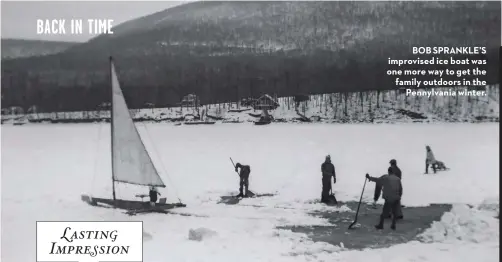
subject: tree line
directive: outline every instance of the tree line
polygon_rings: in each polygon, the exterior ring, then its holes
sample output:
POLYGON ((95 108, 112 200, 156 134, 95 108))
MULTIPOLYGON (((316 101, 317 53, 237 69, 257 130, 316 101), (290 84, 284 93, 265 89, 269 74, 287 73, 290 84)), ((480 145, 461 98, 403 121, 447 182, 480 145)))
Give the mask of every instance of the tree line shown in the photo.
MULTIPOLYGON (((141 108, 148 104, 152 104, 156 107, 167 107, 177 105, 185 95, 193 93, 200 97, 201 104, 209 104, 236 101, 245 97, 257 97, 263 94, 272 94, 280 97, 287 96, 355 91, 395 89, 394 76, 386 75, 388 57, 413 58, 408 55, 399 56, 394 52, 375 52, 374 47, 368 45, 350 50, 334 52, 318 49, 306 54, 297 51, 287 52, 281 51, 272 53, 257 49, 237 54, 213 55, 220 52, 225 48, 211 48, 211 52, 204 50, 201 55, 193 55, 194 47, 186 47, 186 52, 169 53, 165 52, 152 55, 116 53, 115 63, 126 100, 131 108, 141 108)), ((109 70, 106 57, 96 54, 70 53, 45 56, 34 59, 28 58, 2 61, 2 108, 16 106, 26 109, 34 105, 42 112, 80 111, 94 110, 103 103, 110 102, 109 70)), ((498 83, 498 50, 490 50, 489 54, 480 58, 487 59, 488 64, 482 68, 488 70, 488 84, 498 83)), ((449 70, 466 66, 449 66, 449 70)))

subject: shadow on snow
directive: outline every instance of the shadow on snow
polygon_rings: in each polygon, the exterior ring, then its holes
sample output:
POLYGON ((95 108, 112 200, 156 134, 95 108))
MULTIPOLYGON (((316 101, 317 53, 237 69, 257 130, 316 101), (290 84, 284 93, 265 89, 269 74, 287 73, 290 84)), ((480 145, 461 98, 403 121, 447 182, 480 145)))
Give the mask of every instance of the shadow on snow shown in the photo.
POLYGON ((352 230, 348 230, 348 226, 353 222, 358 202, 339 202, 339 206, 345 205, 352 210, 351 212, 327 211, 311 213, 312 215, 328 219, 331 226, 303 226, 281 227, 281 229, 288 229, 294 232, 301 233, 305 233, 313 241, 318 242, 324 242, 339 246, 343 243, 344 248, 350 249, 383 248, 415 240, 420 240, 416 237, 425 230, 430 227, 433 221, 439 221, 444 213, 450 211, 452 206, 448 204, 432 204, 426 207, 402 207, 404 219, 397 222, 397 227, 395 231, 390 229, 391 219, 385 219, 384 230, 378 230, 374 227, 378 222, 383 206, 378 204, 376 208, 362 202, 358 217, 358 227, 352 230))

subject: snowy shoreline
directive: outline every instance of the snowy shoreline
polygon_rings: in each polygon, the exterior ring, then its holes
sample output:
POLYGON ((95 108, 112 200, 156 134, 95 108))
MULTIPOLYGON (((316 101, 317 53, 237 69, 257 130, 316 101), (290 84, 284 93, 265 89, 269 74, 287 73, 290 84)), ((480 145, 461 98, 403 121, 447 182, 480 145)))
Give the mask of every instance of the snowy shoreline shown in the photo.
MULTIPOLYGON (((469 123, 499 122, 499 86, 487 87, 488 95, 480 97, 458 96, 454 97, 448 96, 408 96, 400 90, 357 92, 313 95, 307 96, 305 101, 296 102, 294 97, 282 97, 275 99, 279 107, 268 111, 275 121, 271 124, 282 123, 333 123, 337 124, 348 123, 401 123, 405 122, 424 123, 450 123, 454 122, 469 123)), ((244 123, 258 121, 261 111, 246 107, 234 102, 224 103, 202 105, 198 107, 176 107, 131 109, 130 112, 135 122, 180 123, 199 119, 201 115, 206 115, 206 120, 218 123, 244 123)), ((10 112, 17 112, 21 114, 2 114, 2 124, 50 123, 84 123, 109 121, 109 111, 104 108, 102 110, 88 111, 37 113, 35 109, 24 115, 21 108, 11 108, 10 112)))
MULTIPOLYGON (((403 117, 399 118, 379 119, 374 119, 370 120, 366 119, 359 120, 339 119, 322 119, 315 121, 303 121, 299 119, 275 119, 270 123, 274 125, 279 124, 400 124, 405 123, 428 124, 462 123, 469 123, 473 124, 482 123, 499 123, 499 116, 487 116, 485 117, 479 116, 468 119, 455 119, 451 120, 445 119, 412 119, 403 117)), ((7 117, 2 120, 2 124, 12 124, 16 125, 25 124, 86 124, 109 123, 109 118, 92 118, 88 119, 80 118, 41 118, 30 116, 24 117, 10 118, 7 117)), ((132 120, 136 123, 150 123, 181 125, 187 121, 168 119, 158 119, 150 117, 137 117, 132 120)), ((235 119, 215 120, 215 124, 240 124, 253 123, 256 119, 251 119, 241 120, 239 118, 235 119)))
MULTIPOLYGON (((489 118, 487 119, 466 121, 444 121, 434 120, 420 121, 416 120, 412 121, 375 120, 374 122, 353 122, 333 121, 329 122, 325 121, 310 122, 292 121, 279 121, 270 123, 270 125, 296 125, 300 126, 309 125, 328 125, 332 124, 341 125, 399 125, 403 124, 426 125, 453 124, 476 124, 499 123, 499 118, 489 118)), ((22 121, 24 122, 8 120, 2 123, 2 125, 14 125, 18 126, 25 125, 73 125, 104 124, 109 123, 109 119, 99 121, 70 121, 60 120, 62 121, 55 120, 35 121, 37 122, 29 121, 22 121)), ((147 120, 139 121, 135 120, 134 123, 139 124, 148 124, 171 125, 176 126, 185 125, 184 122, 178 121, 159 121, 147 120)), ((254 123, 253 121, 231 122, 219 121, 215 121, 215 125, 250 125, 254 123)))

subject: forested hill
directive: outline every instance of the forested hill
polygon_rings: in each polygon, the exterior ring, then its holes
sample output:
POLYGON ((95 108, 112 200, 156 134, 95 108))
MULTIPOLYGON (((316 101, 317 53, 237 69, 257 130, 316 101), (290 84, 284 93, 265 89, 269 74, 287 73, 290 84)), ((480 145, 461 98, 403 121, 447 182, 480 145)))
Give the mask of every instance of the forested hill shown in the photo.
POLYGON ((73 42, 50 41, 40 40, 11 39, 1 39, 1 55, 2 59, 10 59, 15 58, 35 56, 39 56, 58 53, 66 50, 72 46, 74 46, 79 43, 73 42))
POLYGON ((118 25, 111 36, 101 36, 58 54, 38 57, 2 60, 2 106, 21 106, 27 108, 33 104, 43 111, 64 111, 93 109, 110 98, 107 81, 107 57, 113 54, 126 98, 131 107, 142 107, 146 103, 152 103, 159 107, 175 104, 186 94, 195 93, 200 96, 202 103, 213 103, 266 93, 271 93, 279 96, 361 90, 389 89, 394 87, 384 75, 388 57, 402 58, 409 57, 412 46, 488 46, 489 83, 498 82, 498 48, 500 44, 501 2, 248 2, 195 2, 182 5, 118 25))

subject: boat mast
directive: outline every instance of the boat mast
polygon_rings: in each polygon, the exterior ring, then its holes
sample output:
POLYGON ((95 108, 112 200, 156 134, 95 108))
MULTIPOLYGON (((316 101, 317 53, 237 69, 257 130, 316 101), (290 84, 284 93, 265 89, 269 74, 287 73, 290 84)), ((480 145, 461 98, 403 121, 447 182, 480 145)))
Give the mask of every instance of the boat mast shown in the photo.
POLYGON ((112 184, 113 200, 116 201, 115 187, 114 172, 114 138, 114 134, 113 113, 113 76, 113 72, 112 68, 113 64, 113 60, 111 56, 109 58, 110 62, 109 66, 110 74, 110 88, 111 92, 110 107, 110 114, 111 134, 111 156, 112 176, 112 184))

